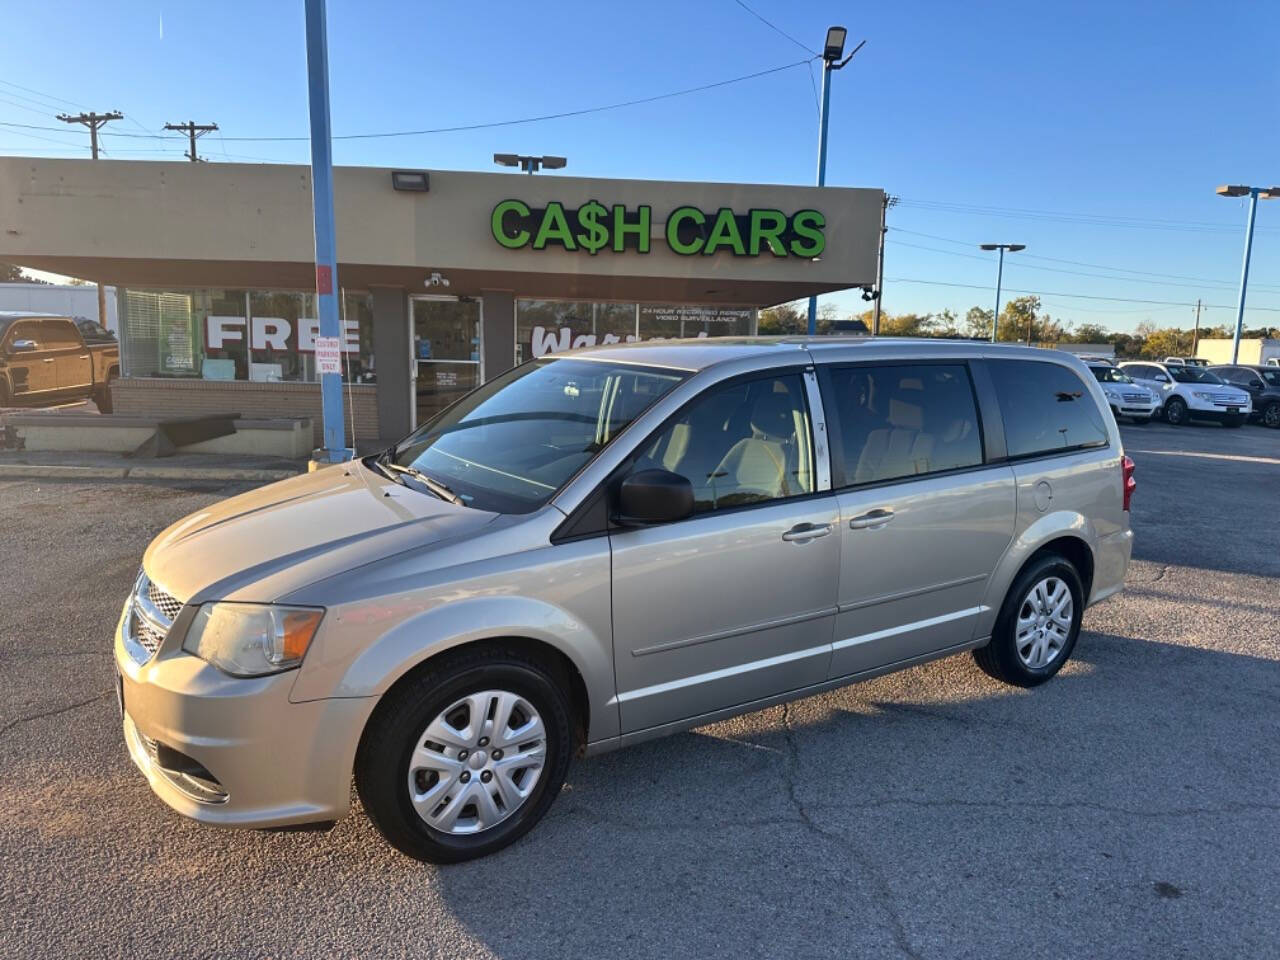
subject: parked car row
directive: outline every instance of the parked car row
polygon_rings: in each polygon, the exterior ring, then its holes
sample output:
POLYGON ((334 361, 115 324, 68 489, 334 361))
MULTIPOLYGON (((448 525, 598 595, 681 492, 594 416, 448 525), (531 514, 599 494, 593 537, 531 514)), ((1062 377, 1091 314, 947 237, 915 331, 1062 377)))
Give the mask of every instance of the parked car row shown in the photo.
POLYGON ((1116 364, 1107 357, 1082 357, 1101 385, 1114 417, 1144 424, 1158 417, 1175 426, 1196 420, 1208 420, 1239 428, 1251 419, 1271 428, 1280 428, 1280 370, 1273 366, 1242 364, 1209 365, 1204 360, 1167 357, 1162 361, 1129 361, 1116 364))

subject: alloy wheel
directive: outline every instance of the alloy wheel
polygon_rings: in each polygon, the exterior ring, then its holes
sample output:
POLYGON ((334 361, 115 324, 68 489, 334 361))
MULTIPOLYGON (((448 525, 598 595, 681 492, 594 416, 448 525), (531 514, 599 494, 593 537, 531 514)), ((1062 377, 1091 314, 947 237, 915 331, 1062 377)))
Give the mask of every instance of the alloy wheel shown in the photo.
POLYGON ((1071 590, 1065 581, 1057 577, 1047 577, 1034 585, 1021 603, 1015 629, 1015 645, 1019 658, 1026 667, 1038 670, 1047 667, 1062 653, 1072 629, 1074 606, 1071 590))
POLYGON ((1273 402, 1267 406, 1263 412, 1262 418, 1264 425, 1270 428, 1280 428, 1280 402, 1273 402))
POLYGON ((540 714, 524 696, 505 690, 486 690, 464 696, 440 712, 419 737, 409 761, 407 782, 411 804, 425 823, 437 831, 456 836, 476 834, 489 829, 511 817, 533 793, 541 777, 547 758, 547 733, 540 714))

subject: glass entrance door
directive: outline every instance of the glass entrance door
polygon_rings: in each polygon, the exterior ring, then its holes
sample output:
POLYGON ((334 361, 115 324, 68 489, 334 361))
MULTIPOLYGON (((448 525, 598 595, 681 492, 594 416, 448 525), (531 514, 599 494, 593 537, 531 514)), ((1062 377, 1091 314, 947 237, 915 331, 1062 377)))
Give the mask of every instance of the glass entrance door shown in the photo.
POLYGON ((480 384, 482 377, 481 363, 481 306, 479 301, 422 297, 412 297, 410 316, 413 354, 415 367, 414 388, 415 426, 421 425, 455 400, 480 384))

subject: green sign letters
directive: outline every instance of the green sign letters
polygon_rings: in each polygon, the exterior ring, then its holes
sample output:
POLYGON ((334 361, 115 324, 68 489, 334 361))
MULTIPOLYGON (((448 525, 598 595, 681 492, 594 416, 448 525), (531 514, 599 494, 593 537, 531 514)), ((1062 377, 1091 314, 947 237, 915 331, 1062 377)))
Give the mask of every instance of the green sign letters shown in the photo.
MULTIPOLYGON (((509 199, 496 204, 491 216, 492 237, 502 246, 513 250, 528 247, 539 251, 550 247, 596 255, 603 251, 649 253, 651 248, 652 208, 646 204, 631 210, 621 203, 608 207, 594 199, 573 210, 554 200, 542 208, 532 208, 521 200, 509 199)), ((726 206, 712 213, 688 205, 677 207, 668 214, 663 234, 667 247, 679 256, 712 255, 723 251, 738 256, 762 256, 812 258, 821 256, 825 248, 825 217, 811 208, 789 215, 777 209, 751 209, 743 215, 726 206)))

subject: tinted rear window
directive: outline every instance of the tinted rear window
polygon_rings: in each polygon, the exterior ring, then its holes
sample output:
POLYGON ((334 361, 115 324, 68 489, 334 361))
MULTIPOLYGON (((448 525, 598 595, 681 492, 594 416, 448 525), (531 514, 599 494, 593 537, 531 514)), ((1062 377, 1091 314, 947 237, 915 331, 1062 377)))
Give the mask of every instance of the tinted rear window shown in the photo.
POLYGON ((1056 363, 1018 360, 988 360, 987 364, 994 382, 1004 422, 1008 456, 1023 457, 1106 445, 1108 437, 1102 414, 1085 384, 1072 370, 1056 363))
POLYGON ((837 410, 843 461, 843 484, 874 483, 976 466, 983 462, 982 443, 977 409, 967 369, 963 364, 919 364, 911 365, 864 365, 830 370, 831 401, 837 410))

